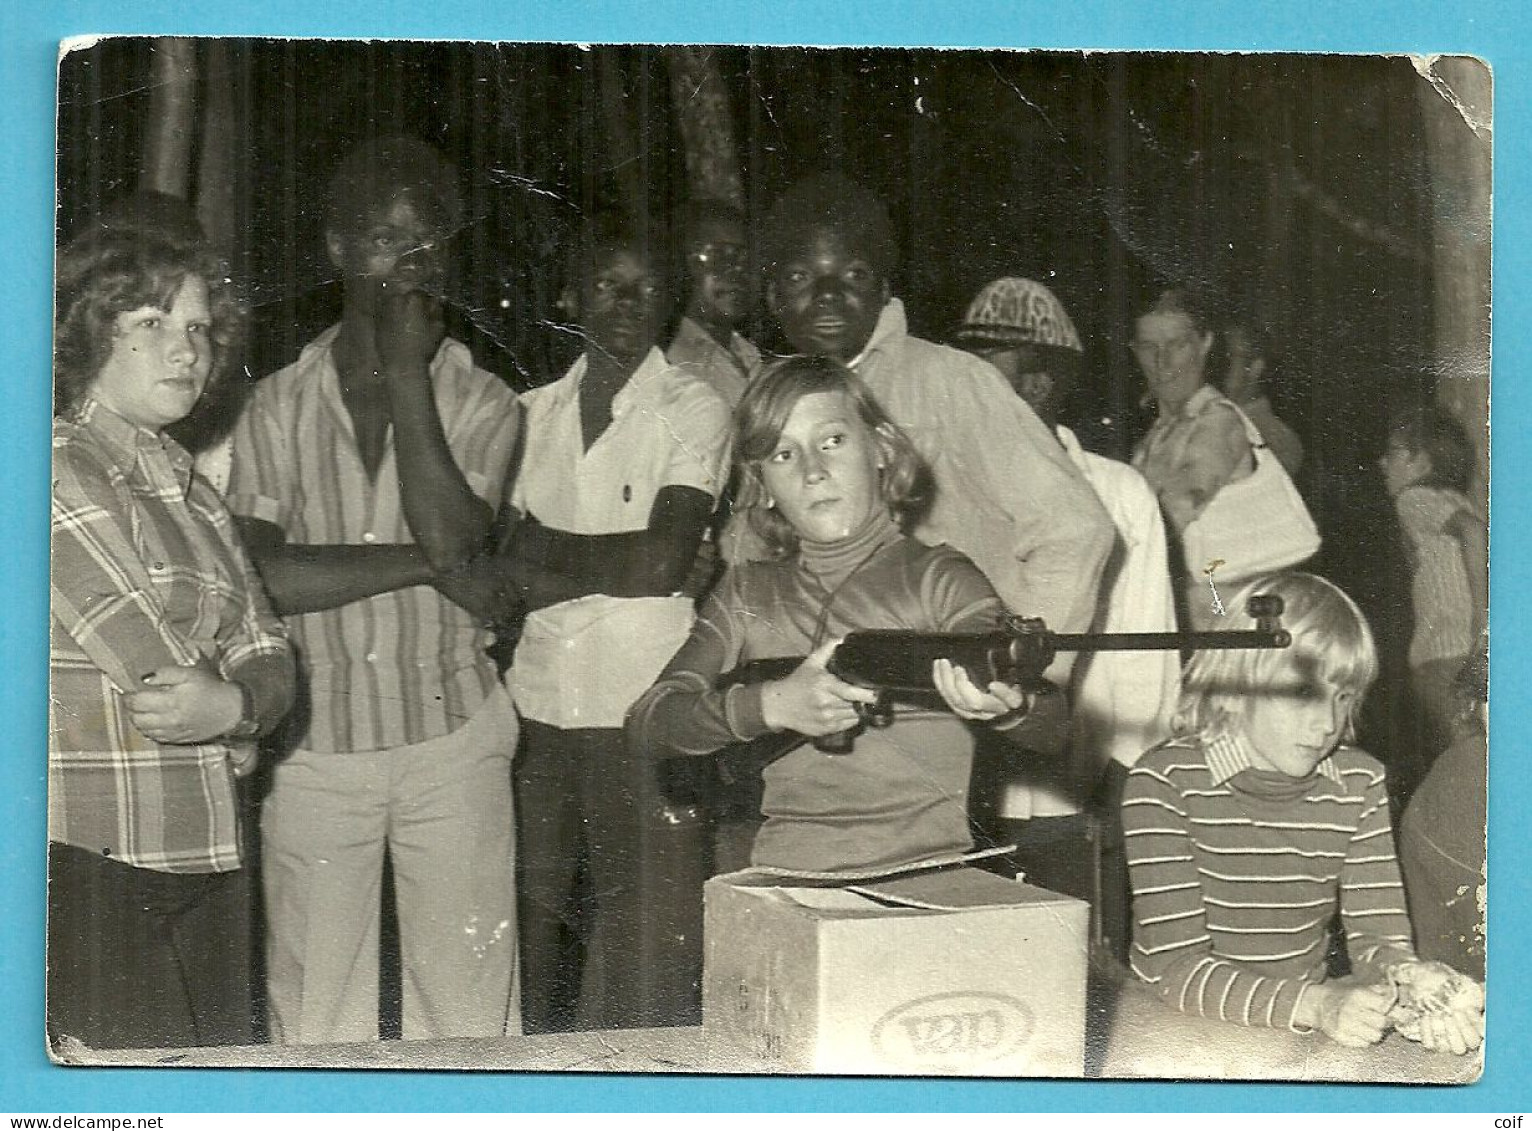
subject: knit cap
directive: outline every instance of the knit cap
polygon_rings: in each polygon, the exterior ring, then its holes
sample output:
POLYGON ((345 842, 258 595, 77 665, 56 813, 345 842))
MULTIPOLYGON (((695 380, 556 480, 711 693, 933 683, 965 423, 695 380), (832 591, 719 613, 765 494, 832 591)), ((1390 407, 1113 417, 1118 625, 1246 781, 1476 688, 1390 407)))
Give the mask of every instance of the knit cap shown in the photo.
POLYGON ((1033 280, 1015 277, 1002 277, 987 284, 970 304, 963 322, 953 334, 954 343, 963 347, 1008 346, 1029 344, 1061 348, 1083 353, 1081 342, 1074 325, 1058 299, 1049 288, 1033 280))

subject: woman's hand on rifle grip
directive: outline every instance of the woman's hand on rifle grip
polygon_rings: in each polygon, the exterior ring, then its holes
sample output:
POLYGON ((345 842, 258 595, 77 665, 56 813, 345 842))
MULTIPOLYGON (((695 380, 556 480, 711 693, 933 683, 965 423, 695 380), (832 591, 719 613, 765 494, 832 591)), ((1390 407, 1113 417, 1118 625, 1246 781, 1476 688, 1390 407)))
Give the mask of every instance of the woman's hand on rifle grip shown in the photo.
POLYGON ((830 674, 825 667, 840 641, 834 640, 823 645, 805 659, 792 674, 782 679, 767 682, 762 687, 762 714, 767 726, 776 731, 790 730, 811 737, 820 737, 849 729, 860 722, 854 704, 876 702, 877 696, 874 691, 847 683, 830 674))

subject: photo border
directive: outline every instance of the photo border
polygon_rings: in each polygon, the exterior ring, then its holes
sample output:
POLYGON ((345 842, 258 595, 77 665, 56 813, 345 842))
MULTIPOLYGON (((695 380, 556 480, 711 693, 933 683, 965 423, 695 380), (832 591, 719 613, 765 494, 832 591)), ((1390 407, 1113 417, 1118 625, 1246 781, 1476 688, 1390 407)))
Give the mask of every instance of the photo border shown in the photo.
POLYGON ((587 0, 563 0, 556 11, 527 15, 504 3, 434 0, 428 5, 376 0, 363 12, 321 15, 309 0, 267 0, 257 16, 248 1, 205 0, 199 5, 140 0, 128 11, 108 0, 76 0, 0 16, 0 133, 8 147, 0 168, 0 204, 11 262, 0 278, 0 305, 13 332, 0 464, 11 493, 0 513, 0 574, 9 584, 0 618, 0 651, 8 676, 0 687, 0 715, 18 729, 22 741, 0 763, 0 868, 10 893, 0 927, 0 1106, 13 1112, 677 1110, 968 1111, 1165 1111, 1293 1110, 1517 1111, 1526 1105, 1521 1052, 1531 1049, 1532 1007, 1523 983, 1532 936, 1518 928, 1510 881, 1499 885, 1490 912, 1489 1005, 1485 1076, 1477 1086, 1439 1087, 1078 1082, 519 1075, 495 1073, 60 1068, 47 1061, 42 1024, 46 802, 46 511, 53 230, 57 41, 86 33, 521 40, 1200 50, 1294 50, 1372 53, 1430 49, 1483 56, 1494 71, 1494 405, 1501 428, 1493 446, 1492 513, 1494 664, 1491 731, 1502 757, 1490 769, 1491 872, 1517 878, 1530 863, 1520 817, 1532 809, 1532 775, 1513 759, 1532 714, 1508 699, 1532 681, 1528 643, 1517 636, 1518 593, 1528 594, 1528 482, 1532 482, 1532 439, 1518 433, 1532 403, 1529 232, 1532 222, 1532 18, 1509 2, 1338 3, 1316 26, 1310 6, 1281 3, 1141 5, 1124 0, 1078 0, 1068 12, 1000 0, 866 4, 835 9, 819 0, 647 0, 615 9, 587 0))

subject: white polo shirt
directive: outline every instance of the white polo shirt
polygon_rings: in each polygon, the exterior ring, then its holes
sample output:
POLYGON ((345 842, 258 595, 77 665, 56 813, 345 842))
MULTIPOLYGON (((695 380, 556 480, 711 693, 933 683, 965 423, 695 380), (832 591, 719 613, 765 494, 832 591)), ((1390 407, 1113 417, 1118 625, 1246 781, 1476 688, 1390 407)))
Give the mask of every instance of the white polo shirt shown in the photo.
MULTIPOLYGON (((704 379, 686 367, 672 367, 656 347, 613 399, 611 424, 587 451, 582 441, 578 391, 587 364, 583 355, 563 379, 523 395, 525 449, 511 500, 517 509, 551 528, 591 536, 647 529, 656 494, 668 486, 694 487, 717 499, 727 475, 730 417, 728 404, 704 379)), ((511 689, 523 717, 567 729, 622 726, 627 708, 650 686, 690 633, 695 605, 682 595, 626 599, 594 594, 538 610, 527 617, 509 677, 511 689)))

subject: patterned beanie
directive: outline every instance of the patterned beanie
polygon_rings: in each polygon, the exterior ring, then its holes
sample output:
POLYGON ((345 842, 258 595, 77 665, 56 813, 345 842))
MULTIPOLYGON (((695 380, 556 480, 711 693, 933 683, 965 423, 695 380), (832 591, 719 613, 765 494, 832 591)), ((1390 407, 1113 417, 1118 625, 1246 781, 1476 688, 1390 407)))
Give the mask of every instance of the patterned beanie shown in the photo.
POLYGON ((1083 349, 1075 327, 1058 299, 1049 288, 1033 280, 1004 276, 986 285, 970 304, 963 322, 953 334, 954 344, 965 348, 1002 347, 1028 344, 1060 348, 1083 354, 1083 349))

